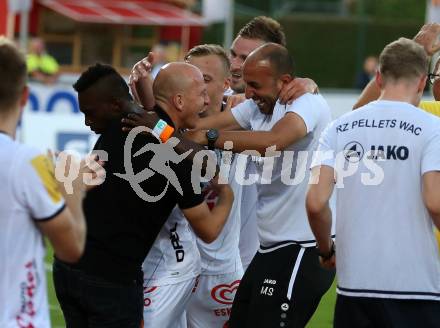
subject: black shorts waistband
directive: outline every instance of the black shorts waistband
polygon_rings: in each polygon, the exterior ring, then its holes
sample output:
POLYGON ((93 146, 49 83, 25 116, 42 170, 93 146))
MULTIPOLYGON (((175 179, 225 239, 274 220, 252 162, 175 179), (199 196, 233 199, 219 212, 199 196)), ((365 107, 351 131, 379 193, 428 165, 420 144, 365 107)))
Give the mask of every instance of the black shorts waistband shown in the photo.
MULTIPOLYGON (((291 240, 278 242, 268 246, 260 245, 258 252, 262 253, 266 253, 274 251, 283 247, 285 247, 291 245, 297 245, 306 248, 311 247, 315 247, 316 245, 316 240, 312 239, 313 240, 301 240, 299 241, 295 240, 291 240)), ((336 235, 332 235, 331 238, 334 239, 336 235)))

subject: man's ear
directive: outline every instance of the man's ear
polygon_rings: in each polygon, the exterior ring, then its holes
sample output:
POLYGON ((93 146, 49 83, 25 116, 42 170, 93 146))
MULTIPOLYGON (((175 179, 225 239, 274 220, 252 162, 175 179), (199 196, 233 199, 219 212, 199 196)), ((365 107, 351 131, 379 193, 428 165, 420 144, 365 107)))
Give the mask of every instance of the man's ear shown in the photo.
POLYGON ((423 93, 424 90, 426 86, 427 79, 427 75, 425 75, 421 77, 418 84, 418 90, 417 88, 418 93, 423 93))
POLYGON ((381 89, 383 88, 383 84, 384 84, 383 78, 379 70, 376 70, 375 78, 377 86, 378 86, 380 90, 381 89))
POLYGON ((440 57, 438 57, 438 59, 436 61, 434 68, 434 74, 439 74, 440 72, 440 57))
POLYGON ((293 77, 289 74, 285 74, 281 75, 278 79, 278 81, 280 85, 279 87, 281 88, 285 85, 289 83, 293 80, 293 77))
POLYGON ((29 87, 26 85, 23 89, 22 94, 20 98, 20 108, 22 108, 26 105, 30 94, 29 87))
POLYGON ((224 83, 223 87, 224 91, 226 91, 230 88, 231 78, 232 77, 228 77, 224 79, 224 83))
POLYGON ((183 95, 181 94, 175 94, 172 99, 174 106, 179 112, 183 111, 184 103, 183 95))
POLYGON ((29 87, 26 85, 23 89, 19 102, 20 110, 20 117, 23 112, 25 106, 26 106, 30 93, 29 87))
POLYGON ((112 98, 110 102, 110 107, 112 112, 117 113, 125 113, 130 111, 127 101, 117 98, 112 98))

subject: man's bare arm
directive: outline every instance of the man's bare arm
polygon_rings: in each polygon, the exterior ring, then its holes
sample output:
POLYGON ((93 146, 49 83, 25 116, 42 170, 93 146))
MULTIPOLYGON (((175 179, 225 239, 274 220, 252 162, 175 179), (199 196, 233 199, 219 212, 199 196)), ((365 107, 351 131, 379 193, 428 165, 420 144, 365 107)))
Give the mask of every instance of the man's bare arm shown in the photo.
MULTIPOLYGON (((86 225, 82 207, 82 202, 86 188, 82 178, 84 173, 92 173, 82 161, 80 172, 77 178, 72 183, 73 193, 67 193, 62 183, 58 183, 59 189, 65 200, 66 208, 54 218, 50 220, 41 222, 37 222, 37 226, 45 236, 47 236, 53 247, 56 255, 60 259, 67 262, 77 262, 83 254, 86 236, 86 225)), ((66 169, 71 168, 72 155, 66 162, 66 169)))
POLYGON ((372 79, 365 88, 362 92, 358 100, 353 107, 353 111, 354 110, 367 104, 378 99, 380 95, 380 89, 378 85, 377 84, 375 79, 372 79))
POLYGON ((219 185, 214 182, 216 184, 215 188, 218 194, 218 200, 211 212, 205 202, 195 207, 188 209, 183 209, 182 211, 196 234, 200 238, 207 243, 213 242, 218 236, 222 230, 224 225, 226 222, 230 212, 234 198, 233 192, 229 185, 219 185))
POLYGON ((241 130, 242 128, 234 117, 230 110, 227 110, 220 112, 198 120, 196 124, 195 130, 205 130, 214 128, 220 130, 241 130))
MULTIPOLYGON (((221 149, 225 149, 225 145, 228 145, 227 149, 236 152, 242 152, 246 150, 253 150, 257 151, 263 156, 275 156, 265 152, 267 148, 275 146, 276 150, 280 151, 304 137, 307 133, 307 128, 302 118, 295 113, 287 113, 281 120, 276 123, 270 131, 219 131, 219 137, 215 143, 215 147, 221 149), (229 146, 226 142, 232 142, 232 150, 229 146)), ((185 134, 186 137, 200 144, 207 145, 206 131, 201 130, 199 131, 190 131, 185 134)))
POLYGON ((234 107, 243 102, 246 100, 245 94, 233 94, 235 95, 226 96, 226 94, 223 98, 223 101, 227 103, 226 104, 224 111, 229 111, 234 107))
POLYGON ((440 50, 440 43, 438 39, 440 32, 440 24, 436 23, 430 23, 422 26, 422 27, 413 39, 414 41, 423 46, 428 56, 432 56, 438 51, 440 50))
POLYGON ((288 83, 289 84, 284 85, 280 92, 279 96, 278 96, 281 104, 292 104, 292 102, 303 95, 307 93, 318 93, 319 90, 317 85, 312 79, 308 78, 301 78, 297 77, 288 83))
MULTIPOLYGON (((318 86, 312 79, 308 78, 302 78, 296 77, 290 81, 290 82, 283 86, 278 96, 279 100, 281 104, 292 104, 292 102, 306 93, 310 93, 315 94, 319 92, 318 86)), ((225 96, 224 98, 226 102, 226 106, 225 110, 227 111, 236 106, 240 103, 246 100, 245 95, 243 94, 235 94, 237 95, 225 96)))
POLYGON ((147 56, 133 66, 131 73, 129 77, 129 85, 133 95, 138 103, 144 107, 144 109, 149 110, 153 109, 155 102, 153 91, 153 81, 151 75, 152 63, 154 59, 154 55, 151 51, 147 56))
POLYGON ((440 230, 440 194, 438 191, 440 188, 440 172, 436 171, 428 172, 423 175, 423 199, 426 207, 432 219, 435 226, 440 230))
POLYGON ((47 236, 52 246, 57 257, 63 261, 73 263, 78 261, 84 252, 86 228, 85 221, 83 214, 73 214, 68 205, 63 211, 54 218, 50 220, 36 223, 43 235, 47 236))
MULTIPOLYGON (((306 198, 306 208, 310 226, 315 237, 319 251, 324 254, 328 254, 331 252, 332 244, 331 235, 332 215, 329 203, 330 198, 333 191, 334 183, 334 169, 328 166, 319 166, 313 168, 311 173, 313 182, 310 186, 306 198)), ((329 268, 333 268, 335 265, 335 259, 334 256, 325 261, 321 261, 323 266, 329 268)))

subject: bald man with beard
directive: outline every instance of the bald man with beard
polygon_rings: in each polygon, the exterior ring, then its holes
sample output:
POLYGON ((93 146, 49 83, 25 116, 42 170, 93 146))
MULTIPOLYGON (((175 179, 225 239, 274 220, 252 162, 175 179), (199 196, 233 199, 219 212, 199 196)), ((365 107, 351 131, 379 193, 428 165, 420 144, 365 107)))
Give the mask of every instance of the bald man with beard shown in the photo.
MULTIPOLYGON (((111 66, 96 64, 83 73, 74 85, 78 95, 80 109, 85 115, 85 123, 100 136, 93 150, 107 153, 108 159, 105 165, 106 173, 105 181, 86 195, 83 206, 88 228, 84 255, 77 264, 70 264, 56 258, 54 264, 54 280, 57 297, 63 311, 67 327, 118 327, 137 328, 141 326, 143 307, 143 277, 141 269, 142 263, 162 226, 176 205, 180 208, 196 234, 206 242, 211 242, 218 236, 229 214, 233 200, 233 193, 228 185, 215 185, 219 193, 219 203, 210 211, 201 194, 194 190, 192 178, 192 162, 185 159, 173 161, 164 161, 163 165, 172 170, 177 177, 180 189, 168 177, 153 168, 163 151, 175 150, 169 145, 162 144, 152 135, 137 134, 132 143, 131 154, 140 154, 130 158, 133 171, 137 176, 148 167, 153 174, 138 184, 136 189, 132 187, 134 178, 125 174, 127 134, 121 129, 121 119, 128 114, 141 110, 133 102, 125 81, 111 66), (152 197, 146 199, 140 191, 152 197), (145 147, 151 151, 138 151, 145 147)), ((207 103, 206 89, 201 72, 194 66, 183 63, 174 63, 163 68, 159 74, 154 86, 157 113, 163 122, 175 129, 190 128, 207 103)))
POLYGON ((203 130, 191 131, 185 136, 202 145, 207 145, 209 141, 215 148, 224 149, 226 145, 232 152, 239 153, 246 151, 258 152, 261 156, 252 156, 251 163, 252 177, 248 175, 246 183, 256 183, 258 199, 256 210, 256 218, 260 247, 246 271, 241 281, 234 299, 229 324, 229 328, 266 327, 304 327, 315 311, 321 298, 332 284, 335 272, 321 268, 319 264, 319 255, 315 248, 316 243, 308 222, 304 204, 310 175, 308 168, 320 135, 331 119, 331 111, 322 95, 304 94, 289 105, 282 105, 279 98, 280 90, 294 78, 294 63, 286 48, 274 43, 267 43, 254 50, 245 60, 243 68, 243 78, 246 83, 246 101, 232 109, 203 119, 206 126, 218 129, 215 138, 207 138, 213 134, 203 130))

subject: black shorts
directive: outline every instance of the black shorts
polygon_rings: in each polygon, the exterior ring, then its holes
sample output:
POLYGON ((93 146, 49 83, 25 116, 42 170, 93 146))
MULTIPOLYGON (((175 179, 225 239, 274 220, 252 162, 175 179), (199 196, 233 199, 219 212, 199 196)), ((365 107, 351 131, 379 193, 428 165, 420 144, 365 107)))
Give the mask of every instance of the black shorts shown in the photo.
POLYGON ((322 297, 332 284, 336 271, 323 269, 320 265, 318 256, 314 247, 304 248, 296 244, 287 244, 279 248, 275 247, 271 249, 257 252, 255 256, 242 279, 233 303, 229 324, 229 328, 271 328, 304 327, 315 311, 322 297))
POLYGON ((137 328, 141 327, 143 316, 143 288, 142 281, 134 281, 129 284, 124 284, 108 281, 102 278, 90 275, 80 270, 71 268, 71 267, 55 259, 53 266, 53 276, 56 295, 62 310, 67 328, 137 328))
POLYGON ((389 328, 436 328, 440 327, 440 301, 410 300, 388 299, 361 297, 353 297, 338 295, 336 305, 334 323, 334 328, 374 328, 378 327, 389 328))

